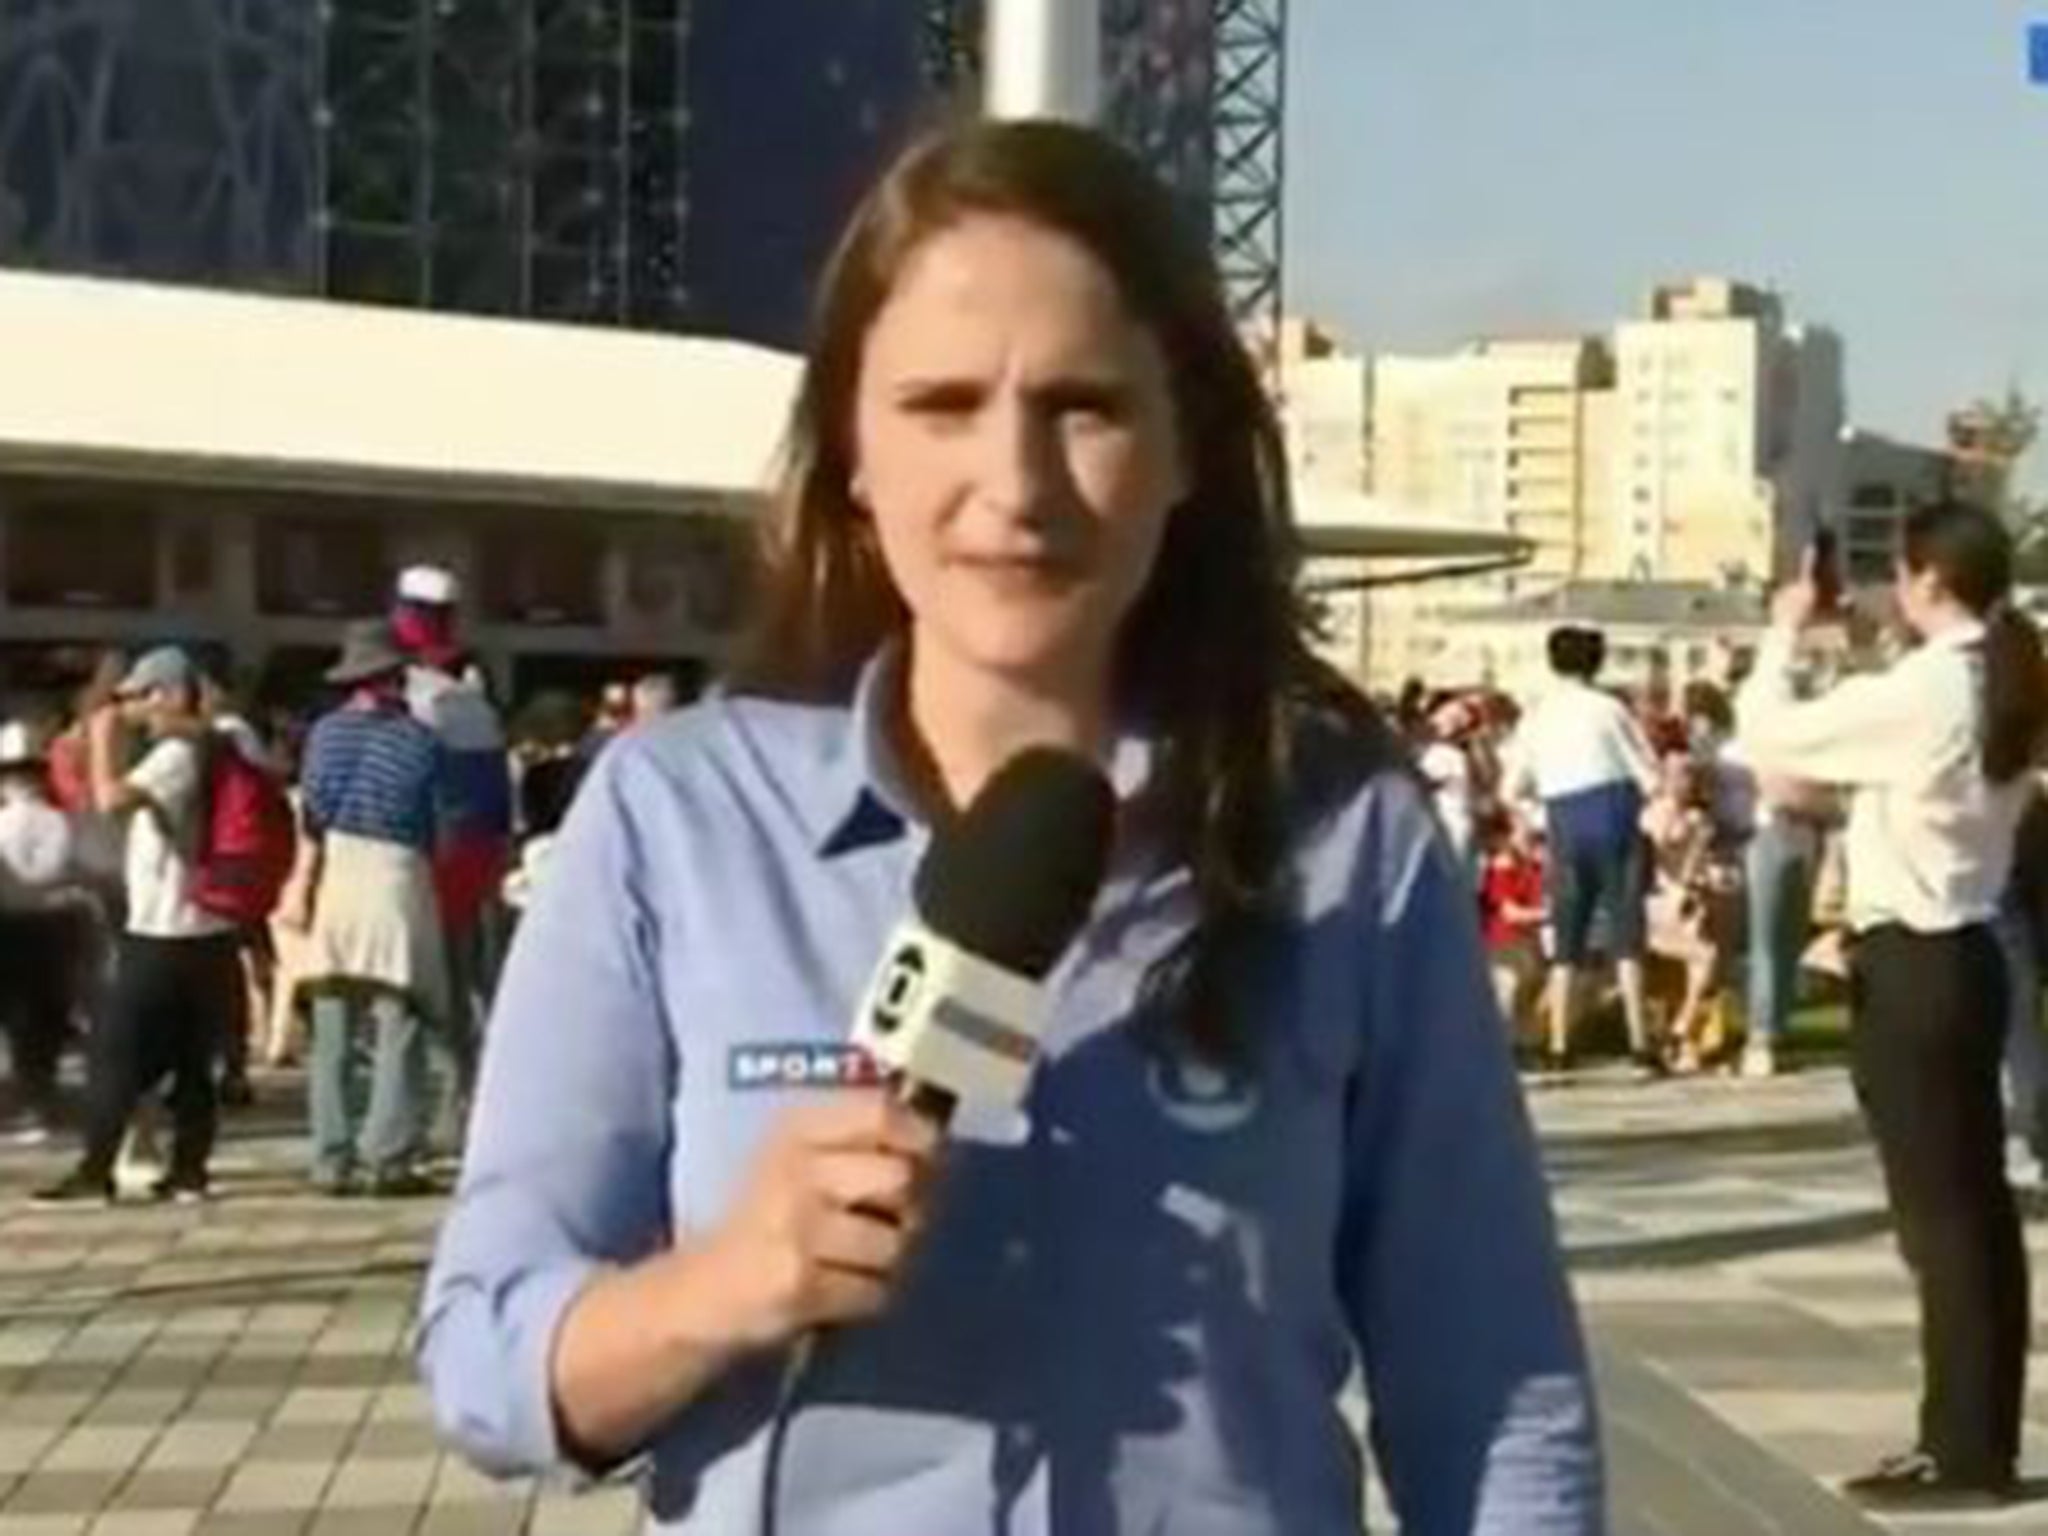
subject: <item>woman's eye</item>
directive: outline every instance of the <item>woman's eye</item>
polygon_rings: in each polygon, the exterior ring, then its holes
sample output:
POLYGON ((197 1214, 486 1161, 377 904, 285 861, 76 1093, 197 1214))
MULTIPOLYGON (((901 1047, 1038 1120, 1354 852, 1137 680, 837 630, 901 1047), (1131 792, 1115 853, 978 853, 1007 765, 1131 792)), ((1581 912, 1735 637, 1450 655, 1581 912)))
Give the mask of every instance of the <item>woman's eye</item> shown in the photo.
POLYGON ((1093 424, 1111 424, 1124 419, 1127 404, 1117 393, 1108 390, 1077 389, 1053 397, 1048 403, 1058 416, 1093 424))

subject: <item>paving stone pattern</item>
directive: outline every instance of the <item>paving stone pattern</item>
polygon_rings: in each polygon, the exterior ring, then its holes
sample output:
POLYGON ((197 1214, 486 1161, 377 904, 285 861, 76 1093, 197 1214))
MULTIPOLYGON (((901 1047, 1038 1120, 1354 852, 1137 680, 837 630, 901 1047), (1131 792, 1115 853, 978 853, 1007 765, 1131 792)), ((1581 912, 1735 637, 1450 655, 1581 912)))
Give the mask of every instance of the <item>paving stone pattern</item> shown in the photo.
MULTIPOLYGON (((63 1167, 61 1152, 0 1150, 0 1536, 621 1536, 639 1527, 636 1491, 491 1483, 439 1449, 409 1359, 408 1334, 420 1267, 440 1211, 437 1203, 335 1203, 302 1188, 288 1116, 232 1123, 217 1169, 223 1198, 211 1207, 38 1211, 24 1203, 27 1187, 63 1167)), ((1599 1351, 1618 1536, 1844 1536, 1881 1530, 1831 1496, 1830 1484, 1899 1444, 1911 1423, 1917 1370, 1910 1294, 1883 1227, 1873 1172, 1839 1073, 1817 1072, 1778 1082, 1635 1086, 1601 1078, 1531 1094, 1554 1176, 1558 1214, 1599 1351)), ((1970 1521, 1900 1523, 1927 1536, 1976 1531, 2048 1533, 2048 1502, 1970 1521)), ((2048 1360, 2036 1356, 2028 1432, 2031 1464, 2048 1472, 2048 1360)), ((2048 1227, 2035 1227, 2037 1315, 2048 1314, 2048 1227)), ((1374 1531, 1390 1530, 1376 1492, 1368 1507, 1374 1531)))

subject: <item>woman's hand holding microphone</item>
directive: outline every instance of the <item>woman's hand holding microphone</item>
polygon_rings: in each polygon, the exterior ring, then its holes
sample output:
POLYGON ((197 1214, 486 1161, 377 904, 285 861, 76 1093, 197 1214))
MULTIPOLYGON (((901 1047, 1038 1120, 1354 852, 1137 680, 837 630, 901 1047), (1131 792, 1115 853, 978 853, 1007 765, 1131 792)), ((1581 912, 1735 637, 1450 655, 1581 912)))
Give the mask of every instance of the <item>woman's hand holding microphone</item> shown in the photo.
POLYGON ((745 1349, 772 1347, 815 1327, 853 1321, 880 1312, 922 1227, 930 1178, 940 1143, 940 1130, 885 1091, 850 1093, 798 1107, 784 1117, 758 1155, 744 1189, 728 1217, 700 1249, 702 1260, 728 1298, 735 1345, 745 1349))
POLYGON ((845 1092, 786 1112, 757 1154, 732 1210, 713 1229, 631 1267, 594 1279, 572 1303, 555 1338, 550 1373, 558 1425, 587 1461, 600 1462, 628 1453, 719 1376, 747 1355, 787 1345, 816 1328, 858 1321, 883 1309, 921 1230, 942 1132, 887 1091, 845 1092))

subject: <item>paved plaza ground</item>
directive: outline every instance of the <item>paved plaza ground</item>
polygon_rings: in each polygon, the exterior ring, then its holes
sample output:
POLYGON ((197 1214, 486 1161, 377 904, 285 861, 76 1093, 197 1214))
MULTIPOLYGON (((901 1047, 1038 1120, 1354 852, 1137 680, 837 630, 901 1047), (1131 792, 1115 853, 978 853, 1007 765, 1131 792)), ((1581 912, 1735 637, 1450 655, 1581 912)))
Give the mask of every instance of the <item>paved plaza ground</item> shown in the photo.
MULTIPOLYGON (((25 1189, 63 1164, 59 1152, 0 1152, 0 1536, 507 1536, 608 1536, 635 1528, 635 1493, 492 1485, 437 1449, 406 1350, 410 1311, 437 1204, 339 1204, 307 1194, 297 1180, 296 1083, 272 1081, 267 1106, 231 1123, 217 1168, 224 1198, 211 1207, 44 1212, 25 1204, 25 1189)), ((1598 1079, 1535 1094, 1577 1282, 1600 1356, 1619 1536, 1819 1536, 1884 1530, 1833 1498, 1828 1485, 1899 1445, 1911 1424, 1916 1378, 1914 1314, 1841 1073, 1825 1069, 1760 1084, 1719 1081, 1639 1086, 1598 1079)), ((2048 1532, 2048 1485, 2043 1499, 1991 1516, 1896 1523, 1907 1533, 2048 1532)), ((2048 1358, 2035 1356, 2028 1434, 2029 1468, 2048 1476, 2048 1358)), ((2048 1314, 2048 1221, 2032 1225, 2038 1316, 2048 1314)))

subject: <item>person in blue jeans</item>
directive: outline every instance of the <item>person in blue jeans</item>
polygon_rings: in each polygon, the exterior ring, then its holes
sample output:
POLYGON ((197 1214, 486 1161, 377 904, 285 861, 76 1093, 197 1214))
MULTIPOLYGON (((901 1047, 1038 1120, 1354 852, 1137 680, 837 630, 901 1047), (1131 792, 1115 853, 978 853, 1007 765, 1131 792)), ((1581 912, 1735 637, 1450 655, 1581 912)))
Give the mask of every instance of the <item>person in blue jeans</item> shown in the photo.
POLYGON ((1747 1040, 1741 1062, 1744 1076, 1771 1076, 1778 1070, 1778 1055, 1797 996, 1800 963, 1809 935, 1814 887, 1823 836, 1818 821, 1761 798, 1755 830, 1744 854, 1747 891, 1747 1040))
POLYGON ((1613 959, 1633 1059, 1644 1074, 1661 1073, 1662 1057, 1651 1037, 1643 974, 1650 857, 1641 824, 1645 804, 1658 785, 1658 768, 1643 730, 1620 699, 1595 684, 1606 655, 1605 637, 1598 629, 1561 625, 1546 641, 1554 685, 1523 720, 1509 749, 1505 786, 1509 798, 1540 818, 1546 838, 1552 960, 1544 1071, 1562 1072, 1572 1064, 1572 1036, 1581 983, 1596 951, 1613 959))
POLYGON ((312 988, 309 1105, 312 1125, 311 1178, 328 1193, 404 1196, 431 1190, 418 1165, 425 1147, 426 1024, 447 1014, 450 987, 431 866, 445 758, 437 736, 408 711, 403 690, 407 661, 383 620, 351 626, 343 655, 327 680, 350 690, 346 703, 317 721, 308 739, 302 783, 304 819, 313 850, 305 888, 288 907, 287 920, 309 931, 306 983, 312 988), (368 1110, 359 1126, 352 1104, 358 1059, 373 1057, 368 1110))

